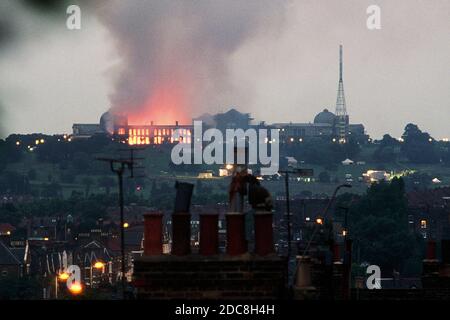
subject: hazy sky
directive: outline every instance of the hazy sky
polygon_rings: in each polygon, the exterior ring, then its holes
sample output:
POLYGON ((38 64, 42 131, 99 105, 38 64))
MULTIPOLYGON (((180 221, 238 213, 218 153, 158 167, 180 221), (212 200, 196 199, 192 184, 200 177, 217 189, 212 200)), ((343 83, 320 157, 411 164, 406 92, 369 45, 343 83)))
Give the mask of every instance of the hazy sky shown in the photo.
POLYGON ((216 0, 214 5, 200 2, 190 8, 187 1, 126 1, 107 1, 97 8, 82 5, 82 30, 68 31, 65 24, 65 8, 51 16, 39 14, 10 0, 0 0, 0 124, 3 128, 3 134, 40 132, 49 133, 71 132, 73 122, 97 122, 101 114, 120 99, 132 99, 136 84, 144 83, 143 88, 151 92, 160 75, 169 72, 164 66, 174 59, 181 60, 181 70, 189 74, 189 89, 192 117, 204 112, 223 111, 232 105, 243 111, 252 113, 254 118, 268 122, 309 122, 323 108, 334 110, 338 77, 338 45, 344 44, 344 81, 348 112, 352 123, 364 123, 369 134, 377 138, 386 132, 398 137, 408 122, 414 122, 437 138, 450 137, 450 0, 324 0, 266 1, 261 10, 253 0, 216 0), (366 28, 366 8, 372 4, 380 5, 382 30, 371 31, 366 28), (155 56, 162 53, 170 58, 160 65, 155 56), (132 44, 135 39, 141 43, 150 40, 142 46, 132 44))

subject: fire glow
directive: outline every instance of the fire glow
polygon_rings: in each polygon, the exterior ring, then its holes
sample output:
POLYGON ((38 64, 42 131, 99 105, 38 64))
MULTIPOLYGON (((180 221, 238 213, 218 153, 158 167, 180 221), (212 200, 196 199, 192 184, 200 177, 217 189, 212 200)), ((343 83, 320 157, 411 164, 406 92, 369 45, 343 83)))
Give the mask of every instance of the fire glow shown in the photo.
POLYGON ((122 141, 126 141, 130 145, 150 145, 154 144, 159 145, 167 143, 172 144, 181 141, 191 144, 191 139, 192 125, 178 125, 179 121, 186 123, 190 122, 187 112, 189 108, 186 96, 181 88, 173 83, 158 86, 153 90, 154 92, 143 107, 130 109, 129 108, 125 120, 115 124, 115 133, 122 141), (178 128, 180 136, 179 141, 174 141, 173 134, 178 128))
MULTIPOLYGON (((167 125, 157 126, 151 125, 149 126, 129 126, 128 131, 128 136, 127 140, 129 145, 149 145, 154 144, 158 145, 166 143, 171 144, 184 141, 187 143, 191 143, 191 129, 187 129, 176 125, 167 125), (173 135, 175 129, 178 129, 180 133, 180 137, 178 141, 174 141, 173 135)), ((118 131, 125 134, 121 136, 126 135, 123 127, 122 128, 118 131)))
POLYGON ((130 125, 149 125, 150 123, 161 124, 168 124, 175 123, 175 121, 179 121, 183 123, 188 123, 190 120, 187 111, 191 109, 185 94, 181 88, 173 83, 169 83, 164 85, 158 86, 151 91, 155 92, 150 96, 145 104, 134 111, 128 113, 128 121, 130 125))

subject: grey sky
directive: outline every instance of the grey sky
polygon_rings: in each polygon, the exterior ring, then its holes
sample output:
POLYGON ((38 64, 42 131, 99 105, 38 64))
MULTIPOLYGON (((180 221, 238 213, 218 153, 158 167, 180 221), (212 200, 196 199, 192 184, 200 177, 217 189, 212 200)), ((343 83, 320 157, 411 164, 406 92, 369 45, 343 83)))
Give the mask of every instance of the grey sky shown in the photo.
MULTIPOLYGON (((406 123, 414 122, 437 138, 450 137, 450 0, 346 0, 301 0, 289 2, 259 13, 263 19, 250 33, 233 44, 233 48, 220 57, 220 80, 211 79, 211 87, 195 88, 194 93, 198 93, 194 116, 202 112, 217 112, 235 104, 242 111, 251 112, 256 119, 271 122, 291 121, 296 122, 309 122, 322 108, 334 109, 338 76, 338 44, 344 44, 344 80, 348 111, 351 121, 365 124, 368 133, 378 138, 385 132, 399 137, 406 123), (366 7, 372 4, 380 5, 382 12, 382 30, 371 31, 366 28, 366 7)), ((97 122, 101 114, 110 107, 110 98, 117 94, 117 72, 124 68, 124 53, 120 46, 120 40, 111 28, 111 21, 105 23, 105 15, 110 11, 117 15, 121 8, 111 8, 101 11, 84 7, 82 31, 67 31, 63 18, 49 22, 47 17, 34 14, 8 0, 2 0, 0 18, 5 20, 5 12, 15 20, 14 26, 17 36, 5 45, 0 46, 0 103, 3 107, 0 120, 6 134, 39 132, 52 133, 70 132, 73 122, 97 122)), ((234 23, 233 12, 228 12, 220 23, 226 24, 228 18, 234 23)), ((209 34, 205 31, 203 43, 208 47, 209 34)), ((242 11, 250 7, 242 0, 242 11)), ((240 5, 234 1, 233 10, 238 10, 240 5)), ((151 1, 143 7, 151 11, 151 1)), ((205 86, 205 82, 198 82, 198 86, 205 86)), ((211 64, 212 71, 218 64, 211 64)), ((215 74, 208 70, 210 78, 215 74)))

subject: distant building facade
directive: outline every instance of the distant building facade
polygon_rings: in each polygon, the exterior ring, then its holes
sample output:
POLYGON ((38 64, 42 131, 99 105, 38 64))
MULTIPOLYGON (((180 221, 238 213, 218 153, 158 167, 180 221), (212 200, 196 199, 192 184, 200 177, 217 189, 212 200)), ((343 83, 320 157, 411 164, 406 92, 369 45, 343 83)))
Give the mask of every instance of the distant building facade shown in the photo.
MULTIPOLYGON (((264 121, 257 124, 253 123, 253 119, 249 113, 242 113, 232 107, 228 112, 219 113, 215 115, 205 114, 197 118, 194 118, 193 121, 199 120, 203 121, 203 130, 210 128, 217 128, 225 135, 227 129, 241 129, 246 130, 250 128, 259 129, 278 129, 279 133, 280 143, 303 142, 304 139, 321 137, 333 140, 338 141, 339 134, 338 117, 333 113, 326 109, 316 115, 312 123, 299 123, 291 122, 267 124, 264 121)), ((127 118, 123 116, 115 116, 108 112, 102 115, 99 124, 73 124, 73 138, 88 138, 98 134, 106 134, 132 145, 154 145, 175 143, 182 140, 188 143, 192 143, 193 129, 193 124, 186 124, 180 125, 177 120, 174 124, 155 125, 152 121, 147 125, 141 125, 129 124, 127 118), (179 130, 181 137, 178 141, 174 141, 172 136, 175 130, 179 130)), ((346 116, 348 141, 353 140, 359 143, 367 142, 369 137, 367 135, 363 124, 352 124, 348 123, 350 117, 346 116)))

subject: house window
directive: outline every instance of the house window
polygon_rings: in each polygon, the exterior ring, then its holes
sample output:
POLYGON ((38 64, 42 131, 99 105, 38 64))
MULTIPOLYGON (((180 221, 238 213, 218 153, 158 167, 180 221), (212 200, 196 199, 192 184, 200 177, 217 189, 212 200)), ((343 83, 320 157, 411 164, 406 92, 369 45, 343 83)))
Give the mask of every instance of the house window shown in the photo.
POLYGON ((423 218, 420 222, 420 225, 421 229, 426 229, 427 227, 427 221, 424 219, 423 218))

